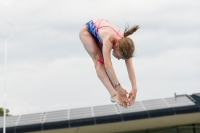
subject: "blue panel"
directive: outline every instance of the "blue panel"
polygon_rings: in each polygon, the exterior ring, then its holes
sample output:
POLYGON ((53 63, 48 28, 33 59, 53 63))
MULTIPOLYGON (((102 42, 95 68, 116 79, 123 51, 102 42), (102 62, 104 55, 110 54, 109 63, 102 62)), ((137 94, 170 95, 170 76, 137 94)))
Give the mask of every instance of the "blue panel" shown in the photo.
POLYGON ((167 108, 165 109, 153 110, 149 111, 150 117, 150 118, 159 117, 173 115, 175 114, 174 110, 171 108, 167 108))
MULTIPOLYGON (((15 127, 7 127, 6 129, 6 133, 15 133, 15 127)), ((3 128, 0 128, 0 133, 3 133, 3 128)))
POLYGON ((96 124, 101 124, 108 123, 117 122, 121 122, 122 120, 122 119, 121 115, 120 115, 116 114, 118 115, 114 115, 104 116, 94 118, 96 119, 96 124))
POLYGON ((95 124, 94 118, 83 118, 85 119, 80 119, 70 120, 70 127, 76 127, 80 126, 93 125, 95 124))
POLYGON ((16 129, 16 133, 28 132, 41 131, 42 129, 42 124, 29 124, 31 125, 17 126, 16 129))
POLYGON ((191 113, 200 112, 200 110, 198 106, 197 105, 194 105, 190 106, 178 107, 174 108, 176 114, 184 114, 191 113))
POLYGON ((195 99, 195 103, 199 105, 200 107, 200 94, 194 94, 190 96, 195 99))
POLYGON ((149 115, 147 111, 143 111, 141 112, 137 112, 122 114, 122 116, 124 121, 135 120, 149 118, 149 115))
POLYGON ((44 123, 43 126, 43 130, 57 129, 66 128, 70 127, 69 126, 69 121, 67 120, 63 121, 52 122, 44 123))

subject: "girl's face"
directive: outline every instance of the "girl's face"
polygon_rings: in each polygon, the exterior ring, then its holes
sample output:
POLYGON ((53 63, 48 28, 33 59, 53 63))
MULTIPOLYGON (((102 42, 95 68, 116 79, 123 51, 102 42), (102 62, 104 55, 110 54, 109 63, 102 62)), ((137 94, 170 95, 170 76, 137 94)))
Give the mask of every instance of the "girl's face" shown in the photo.
POLYGON ((119 48, 117 44, 118 43, 114 44, 113 51, 112 52, 113 56, 119 60, 122 59, 124 59, 121 55, 119 51, 119 48))

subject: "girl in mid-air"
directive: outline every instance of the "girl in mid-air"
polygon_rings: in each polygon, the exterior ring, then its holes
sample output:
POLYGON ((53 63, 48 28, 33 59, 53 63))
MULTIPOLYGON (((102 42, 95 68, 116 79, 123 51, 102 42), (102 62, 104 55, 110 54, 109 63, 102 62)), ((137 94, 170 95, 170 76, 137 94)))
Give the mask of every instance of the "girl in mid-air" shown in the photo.
POLYGON ((127 25, 123 34, 115 25, 108 21, 103 19, 93 19, 88 22, 80 29, 79 36, 86 50, 89 54, 93 60, 97 75, 109 92, 111 96, 111 102, 116 102, 121 105, 125 107, 132 105, 135 101, 137 91, 136 80, 134 70, 132 63, 132 59, 135 49, 134 43, 131 38, 127 37, 130 35, 134 33, 139 27, 138 25, 130 28, 127 25), (112 65, 111 58, 111 52, 112 50, 112 55, 119 60, 120 59, 126 60, 125 61, 130 81, 132 85, 132 89, 129 93, 123 88, 118 80, 112 65))

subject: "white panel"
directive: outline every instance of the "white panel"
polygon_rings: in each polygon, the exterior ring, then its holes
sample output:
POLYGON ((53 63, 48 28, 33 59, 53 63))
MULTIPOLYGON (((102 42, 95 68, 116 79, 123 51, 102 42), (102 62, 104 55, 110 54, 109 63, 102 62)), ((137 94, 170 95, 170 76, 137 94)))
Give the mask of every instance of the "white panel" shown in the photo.
MULTIPOLYGON (((6 119, 6 127, 11 127, 16 125, 17 119, 20 117, 18 116, 7 116, 6 119)), ((3 127, 3 117, 0 117, 0 128, 3 127)))
POLYGON ((17 125, 25 125, 32 124, 41 123, 42 118, 43 114, 44 113, 36 113, 38 114, 33 114, 23 115, 21 116, 19 121, 17 125))
POLYGON ((184 96, 180 96, 182 97, 173 98, 175 97, 171 98, 165 98, 166 102, 172 107, 179 107, 184 106, 195 105, 195 103, 191 101, 188 97, 184 96))
POLYGON ((74 119, 87 118, 92 117, 92 114, 91 107, 86 107, 88 108, 82 108, 74 109, 70 109, 70 120, 74 119))
POLYGON ((117 111, 115 104, 110 105, 98 106, 93 107, 94 112, 94 116, 102 116, 111 115, 118 114, 117 111))
POLYGON ((58 111, 46 112, 44 120, 44 122, 50 122, 61 121, 68 120, 68 110, 60 110, 62 111, 58 111))
POLYGON ((145 111, 145 110, 141 104, 139 103, 141 102, 135 102, 135 104, 127 108, 121 107, 123 106, 118 105, 118 109, 119 108, 121 113, 127 113, 136 112, 145 111))
POLYGON ((169 107, 163 99, 157 99, 153 100, 141 101, 141 102, 147 110, 153 110, 167 108, 169 107))
POLYGON ((200 93, 196 93, 193 95, 200 97, 200 93))

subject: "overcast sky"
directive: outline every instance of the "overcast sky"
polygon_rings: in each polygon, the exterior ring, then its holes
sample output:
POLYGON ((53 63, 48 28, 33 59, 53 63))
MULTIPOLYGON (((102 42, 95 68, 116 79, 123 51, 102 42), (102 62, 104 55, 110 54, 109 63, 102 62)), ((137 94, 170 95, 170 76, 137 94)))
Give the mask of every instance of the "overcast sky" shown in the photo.
MULTIPOLYGON (((123 32, 126 21, 133 25, 138 24, 141 28, 130 37, 134 40, 136 47, 136 56, 133 60, 137 81, 138 92, 136 101, 140 101, 170 97, 174 97, 174 91, 178 94, 191 94, 200 92, 200 13, 200 0, 100 0, 18 0, 0 0, 0 22, 7 21, 11 23, 15 30, 13 37, 8 40, 8 55, 7 78, 7 107, 12 115, 17 115, 68 109, 94 106, 110 104, 110 97, 108 92, 96 75, 95 69, 92 60, 85 50, 79 39, 79 29, 89 20, 95 18, 104 18, 116 24, 123 32)), ((129 91, 131 90, 131 86, 123 59, 119 61, 112 57, 113 65, 118 78, 123 87, 129 91)), ((0 38, 0 107, 3 107, 4 91, 4 49, 5 39, 0 38)), ((1 24, 0 29, 5 29, 1 24)), ((3 36, 5 32, 0 32, 3 36)))

